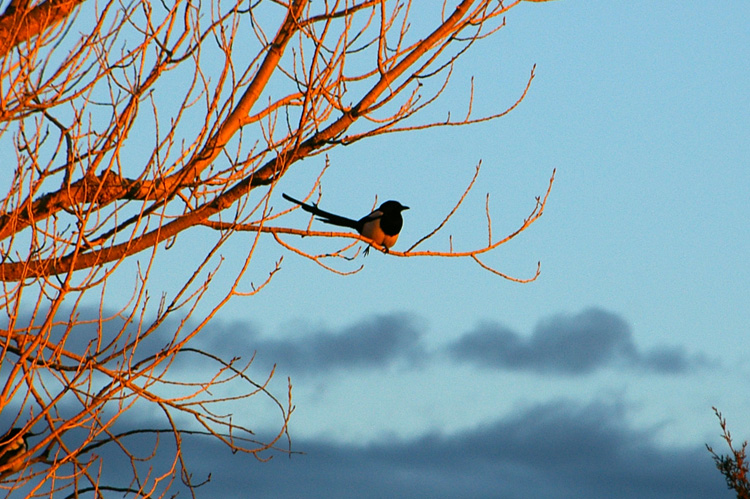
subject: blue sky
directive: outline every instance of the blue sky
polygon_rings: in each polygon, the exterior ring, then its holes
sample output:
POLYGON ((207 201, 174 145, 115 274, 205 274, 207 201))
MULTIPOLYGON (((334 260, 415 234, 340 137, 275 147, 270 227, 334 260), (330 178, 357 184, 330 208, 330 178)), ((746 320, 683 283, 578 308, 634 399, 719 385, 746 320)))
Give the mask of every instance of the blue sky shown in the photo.
MULTIPOLYGON (((297 411, 291 425, 294 446, 308 454, 253 467, 253 484, 288 482, 289 493, 314 495, 324 487, 342 497, 351 495, 458 496, 531 497, 538 486, 550 497, 603 497, 608 484, 619 483, 620 497, 731 497, 702 445, 717 442, 718 427, 710 406, 723 410, 738 437, 749 434, 741 416, 750 409, 747 397, 750 252, 745 206, 750 188, 749 6, 745 3, 560 2, 522 5, 508 15, 506 28, 479 46, 459 64, 459 76, 435 115, 464 109, 470 74, 475 76, 476 104, 497 110, 516 101, 534 64, 537 72, 527 99, 506 118, 481 125, 383 137, 330 153, 331 168, 324 178, 324 209, 351 216, 367 213, 375 196, 411 205, 397 249, 404 249, 438 224, 461 193, 479 159, 484 163, 477 185, 455 223, 447 228, 458 248, 484 240, 484 194, 490 192, 495 234, 515 229, 542 193, 554 168, 558 173, 544 217, 522 236, 497 251, 488 261, 504 272, 521 277, 531 276, 540 260, 543 274, 532 284, 514 284, 487 273, 471 262, 370 255, 361 273, 339 277, 293 255, 285 254, 282 271, 260 296, 229 303, 213 326, 222 331, 210 340, 257 351, 259 373, 276 361, 278 388, 291 375, 297 411), (562 461, 549 474, 533 456, 562 461), (472 440, 497 443, 493 449, 477 450, 472 440)), ((294 168, 276 189, 296 196, 306 193, 323 160, 318 158, 294 168)), ((274 258, 282 254, 269 239, 263 257, 274 258)), ((433 242, 431 249, 445 249, 446 236, 433 242)), ((256 280, 268 270, 258 258, 256 280)), ((301 213, 295 219, 302 228, 309 219, 301 213)))
MULTIPOLYGON (((549 474, 517 462, 518 476, 496 461, 483 476, 492 487, 476 495, 530 498, 529 488, 541 482, 549 497, 603 497, 602 489, 588 488, 591 474, 629 476, 633 489, 618 487, 623 497, 731 497, 701 446, 716 439, 718 428, 710 406, 722 408, 737 436, 748 435, 741 416, 747 413, 748 346, 750 253, 745 207, 750 191, 750 114, 748 5, 744 3, 560 2, 524 5, 508 14, 508 26, 464 60, 462 70, 475 76, 479 102, 491 107, 508 105, 518 96, 533 63, 537 73, 526 101, 506 118, 479 126, 386 138, 331 154, 333 167, 324 184, 327 209, 354 215, 367 210, 374 194, 411 205, 399 248, 428 232, 459 194, 480 158, 484 169, 459 223, 449 228, 457 245, 484 237, 482 211, 484 193, 490 191, 496 232, 516 226, 542 192, 554 167, 558 173, 545 216, 523 236, 497 251, 491 261, 504 272, 528 277, 540 259, 543 271, 537 283, 522 285, 505 282, 466 262, 369 257, 363 271, 348 279, 328 275, 308 263, 289 258, 273 286, 252 305, 262 311, 284 302, 286 321, 260 314, 251 318, 270 342, 281 337, 303 342, 324 332, 350 336, 382 314, 406 314, 430 358, 414 357, 412 338, 399 336, 398 356, 384 365, 340 366, 334 375, 323 372, 292 372, 299 411, 291 429, 316 442, 338 442, 340 452, 364 444, 383 445, 397 435, 410 457, 421 447, 420 437, 464 441, 484 431, 498 439, 525 414, 552 410, 558 432, 568 433, 577 413, 595 414, 607 434, 618 455, 549 474), (491 347, 467 348, 462 361, 435 353, 492 331, 506 331, 507 343, 495 336, 497 356, 491 347), (675 468, 662 489, 647 481, 666 464, 675 468), (647 359, 660 353, 674 362, 673 370, 649 367, 647 359), (510 340, 521 346, 514 359, 501 360, 510 340), (556 348, 564 355, 547 357, 556 348)), ((564 445, 549 451, 561 457, 596 454, 594 439, 580 438, 580 446, 564 445)), ((525 442, 531 453, 551 438, 530 416, 525 442)), ((279 189, 298 193, 306 188, 290 176, 279 189)), ((472 445, 458 446, 449 455, 470 456, 472 445)), ((403 495, 431 490, 403 484, 403 495)), ((455 85, 456 103, 463 103, 460 84, 455 85)))
MULTIPOLYGON (((258 370, 278 361, 278 381, 292 376, 297 411, 291 427, 295 446, 308 454, 253 467, 252 486, 286 481, 289 494, 317 495, 316 490, 333 490, 335 496, 365 495, 533 497, 604 497, 731 497, 702 445, 717 442, 718 426, 710 406, 723 410, 739 439, 749 431, 742 417, 750 408, 747 397, 750 252, 745 207, 750 189, 749 5, 745 2, 706 3, 560 1, 520 6, 508 15, 507 26, 461 61, 452 93, 434 113, 464 109, 470 74, 475 76, 476 103, 497 110, 516 100, 534 63, 537 72, 527 99, 506 118, 481 125, 383 137, 330 153, 331 168, 324 178, 324 209, 351 216, 367 213, 375 195, 411 205, 397 249, 404 249, 432 229, 457 199, 480 159, 484 165, 477 185, 450 231, 457 247, 471 246, 484 238, 484 194, 490 192, 495 234, 512 230, 532 208, 535 196, 543 194, 553 169, 558 173, 544 217, 522 236, 497 251, 488 261, 505 273, 529 277, 541 260, 542 274, 535 283, 520 285, 497 278, 469 262, 370 255, 357 275, 341 278, 289 253, 273 283, 256 298, 232 302, 213 325, 224 332, 211 340, 237 347, 238 334, 258 356, 258 370), (555 462, 543 469, 544 456, 555 462)), ((319 157, 290 171, 276 190, 302 196, 322 164, 319 157)), ((433 241, 431 249, 445 249, 447 237, 433 241)), ((268 258, 281 254, 268 240, 268 258)), ((296 218, 301 228, 309 219, 300 213, 296 218)))
MULTIPOLYGON (((365 267, 354 276, 340 277, 280 248, 270 237, 263 239, 247 281, 261 282, 280 255, 283 268, 260 295, 230 301, 198 341, 219 351, 258 357, 253 371, 260 377, 278 363, 274 387, 283 395, 287 375, 292 377, 296 410, 290 427, 294 449, 306 453, 263 463, 215 450, 218 467, 193 470, 215 473, 205 492, 210 496, 255 497, 291 496, 362 497, 732 497, 702 444, 709 442, 722 450, 711 405, 722 409, 737 439, 747 439, 749 361, 750 245, 746 208, 750 187, 750 4, 742 0, 718 2, 563 1, 522 4, 507 15, 507 27, 476 46, 458 65, 454 86, 433 112, 464 111, 470 75, 475 77, 475 106, 496 111, 517 100, 535 63, 537 73, 525 102, 503 119, 474 126, 385 136, 330 152, 331 167, 323 180, 324 209, 354 218, 368 212, 376 196, 410 205, 397 249, 403 250, 435 227, 460 196, 480 159, 483 165, 476 187, 447 231, 458 249, 475 246, 485 240, 484 195, 490 192, 495 235, 514 230, 544 192, 554 168, 557 175, 544 216, 523 235, 494 252, 487 262, 508 274, 528 278, 541 260, 541 277, 530 285, 513 283, 489 274, 470 261, 402 258, 375 253, 341 269, 365 267)), ((276 188, 277 211, 289 207, 279 193, 304 196, 323 164, 322 156, 293 167, 276 188)), ((165 276, 194 259, 201 233, 184 236, 161 260, 165 276)), ((226 262, 216 279, 229 281, 245 256, 252 234, 239 234, 222 249, 226 262)), ((262 434, 276 421, 261 412, 247 416, 262 434)), ((284 220, 303 229, 310 218, 297 211, 284 220)), ((336 244, 289 237, 301 249, 336 244)), ((446 249, 447 235, 429 242, 428 249, 446 249)), ((170 285, 156 276, 152 281, 154 295, 170 285)))

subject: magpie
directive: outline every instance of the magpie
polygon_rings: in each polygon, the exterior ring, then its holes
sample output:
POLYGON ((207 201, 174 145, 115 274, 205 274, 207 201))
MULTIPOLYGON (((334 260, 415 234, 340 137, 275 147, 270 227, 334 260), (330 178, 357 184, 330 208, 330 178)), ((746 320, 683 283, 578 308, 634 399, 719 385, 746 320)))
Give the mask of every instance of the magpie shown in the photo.
MULTIPOLYGON (((396 242, 403 223, 401 212, 410 208, 396 201, 390 200, 383 203, 374 211, 358 220, 354 220, 327 212, 318 208, 316 204, 310 205, 291 197, 284 193, 281 195, 287 200, 301 206, 303 210, 317 216, 320 221, 330 224, 354 229, 360 234, 374 243, 383 247, 386 253, 396 242)), ((368 255, 369 245, 363 254, 368 255)))
POLYGON ((23 433, 23 428, 13 428, 0 438, 0 467, 4 466, 9 463, 15 461, 11 467, 0 473, 6 475, 16 473, 25 467, 24 460, 16 459, 28 451, 28 444, 27 439, 34 434, 29 432, 23 433))

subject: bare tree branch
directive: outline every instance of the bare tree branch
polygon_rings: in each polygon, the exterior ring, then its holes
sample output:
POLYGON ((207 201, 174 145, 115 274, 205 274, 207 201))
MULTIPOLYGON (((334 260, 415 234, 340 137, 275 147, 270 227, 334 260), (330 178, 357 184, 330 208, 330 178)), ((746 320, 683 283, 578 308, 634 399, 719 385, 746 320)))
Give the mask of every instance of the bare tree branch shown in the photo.
MULTIPOLYGON (((313 230, 299 226, 290 206, 277 206, 274 192, 290 170, 336 147, 353 146, 381 134, 468 125, 499 119, 520 104, 529 90, 535 70, 507 109, 477 100, 472 87, 466 89, 466 104, 437 120, 426 120, 424 112, 445 101, 459 68, 458 61, 505 25, 505 16, 522 1, 462 0, 433 5, 384 0, 192 2, 45 0, 12 0, 0 17, 0 142, 4 150, 0 204, 0 304, 9 320, 0 326, 0 410, 10 426, 0 432, 0 488, 13 492, 25 487, 34 496, 71 497, 108 491, 151 497, 170 497, 185 489, 193 496, 209 477, 191 475, 186 443, 214 442, 235 453, 262 460, 295 453, 288 430, 293 408, 291 379, 278 381, 275 367, 259 374, 253 352, 221 354, 205 336, 229 300, 251 299, 275 277, 287 252, 345 276, 362 270, 361 242, 384 250, 358 233, 313 230), (152 276, 167 251, 185 251, 194 259, 170 277, 169 287, 152 276), (244 255, 223 257, 224 244, 241 232, 248 241, 244 255), (321 254, 307 248, 311 237, 343 239, 321 254), (201 255, 182 234, 204 235, 201 255), (262 268, 254 256, 271 251, 279 253, 262 268), (264 437, 254 434, 258 418, 272 428, 264 437), (111 467, 126 471, 127 480, 112 479, 111 467)), ((389 251, 391 257, 470 258, 483 270, 520 283, 537 278, 516 278, 489 265, 490 253, 530 227, 543 213, 555 177, 514 232, 498 237, 493 229, 489 194, 479 218, 487 225, 487 242, 473 246, 448 236, 448 247, 438 241, 477 184, 480 164, 456 201, 407 251, 389 251)), ((302 190, 320 198, 326 169, 339 167, 326 159, 320 175, 302 190)))

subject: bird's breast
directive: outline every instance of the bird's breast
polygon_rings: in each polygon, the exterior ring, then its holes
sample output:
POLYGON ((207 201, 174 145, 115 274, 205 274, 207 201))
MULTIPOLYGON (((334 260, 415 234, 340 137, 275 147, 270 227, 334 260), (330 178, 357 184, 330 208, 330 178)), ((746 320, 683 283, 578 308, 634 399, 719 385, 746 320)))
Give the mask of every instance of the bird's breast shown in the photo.
POLYGON ((394 234, 388 234, 387 231, 384 231, 381 225, 381 219, 380 218, 371 221, 365 224, 361 233, 365 237, 379 245, 388 248, 392 247, 396 242, 398 238, 398 233, 394 234))

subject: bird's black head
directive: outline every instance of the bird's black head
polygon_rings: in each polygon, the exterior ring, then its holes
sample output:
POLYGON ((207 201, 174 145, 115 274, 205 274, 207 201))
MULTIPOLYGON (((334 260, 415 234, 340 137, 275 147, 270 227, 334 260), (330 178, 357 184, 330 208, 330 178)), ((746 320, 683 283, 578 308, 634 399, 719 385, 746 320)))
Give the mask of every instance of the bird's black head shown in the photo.
POLYGON ((385 214, 386 213, 399 213, 404 210, 408 210, 410 208, 407 206, 403 206, 398 202, 393 200, 389 200, 381 204, 378 210, 385 214))

